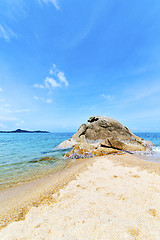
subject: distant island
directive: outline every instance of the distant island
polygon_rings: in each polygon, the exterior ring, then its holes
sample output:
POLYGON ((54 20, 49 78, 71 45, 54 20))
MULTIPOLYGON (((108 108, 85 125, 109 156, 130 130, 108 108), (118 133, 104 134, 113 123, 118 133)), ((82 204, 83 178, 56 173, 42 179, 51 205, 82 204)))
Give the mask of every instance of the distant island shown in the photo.
POLYGON ((47 131, 39 131, 41 130, 35 131, 31 131, 19 129, 12 131, 0 131, 0 133, 50 133, 47 131))

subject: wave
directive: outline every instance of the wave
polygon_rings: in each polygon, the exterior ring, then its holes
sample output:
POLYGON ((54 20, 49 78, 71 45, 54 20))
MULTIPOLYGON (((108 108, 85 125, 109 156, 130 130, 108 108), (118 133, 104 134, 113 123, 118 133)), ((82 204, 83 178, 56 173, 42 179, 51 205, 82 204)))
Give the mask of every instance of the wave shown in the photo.
POLYGON ((153 147, 152 150, 153 153, 159 153, 160 155, 160 146, 156 147, 153 147))

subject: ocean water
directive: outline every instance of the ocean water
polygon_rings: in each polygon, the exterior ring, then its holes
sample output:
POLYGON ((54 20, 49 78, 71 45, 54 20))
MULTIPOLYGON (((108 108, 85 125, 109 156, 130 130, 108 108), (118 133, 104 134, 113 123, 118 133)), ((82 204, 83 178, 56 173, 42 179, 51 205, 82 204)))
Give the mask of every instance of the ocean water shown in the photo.
MULTIPOLYGON (((63 141, 69 139, 74 133, 0 133, 0 189, 6 188, 30 179, 34 179, 47 173, 51 172, 58 167, 62 167, 66 165, 66 161, 63 157, 67 150, 58 150, 54 148, 63 141), (44 157, 54 157, 54 159, 49 161, 41 161, 39 160, 44 157)), ((151 161, 160 162, 160 133, 134 133, 138 136, 146 140, 153 142, 155 146, 152 150, 152 154, 145 159, 151 161)))
POLYGON ((63 167, 66 163, 63 157, 67 150, 56 150, 55 147, 60 143, 65 140, 70 138, 74 133, 0 133, 0 189, 7 187, 13 186, 13 185, 23 181, 26 181, 30 179, 34 179, 42 175, 52 171, 54 169, 61 166, 63 167), (49 161, 38 161, 44 157, 54 157, 54 159, 49 161))
POLYGON ((159 158, 160 150, 160 133, 135 133, 136 135, 148 141, 151 141, 154 145, 154 147, 152 149, 152 153, 158 156, 159 158))
POLYGON ((156 162, 160 163, 160 133, 155 133, 157 132, 151 133, 147 133, 148 132, 144 133, 136 133, 134 134, 148 141, 151 141, 154 145, 154 147, 152 149, 151 154, 148 154, 142 157, 145 160, 149 161, 156 162))

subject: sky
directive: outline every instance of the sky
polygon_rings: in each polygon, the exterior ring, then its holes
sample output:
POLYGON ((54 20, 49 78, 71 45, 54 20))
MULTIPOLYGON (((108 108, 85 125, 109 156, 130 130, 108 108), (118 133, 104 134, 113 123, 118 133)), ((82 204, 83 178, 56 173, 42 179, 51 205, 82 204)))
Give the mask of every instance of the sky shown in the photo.
POLYGON ((30 130, 48 130, 54 132, 75 132, 81 124, 86 122, 90 116, 107 116, 117 120, 135 132, 160 132, 160 4, 159 0, 136 0, 132 1, 116 0, 44 0, 0 0, 0 130, 13 130, 18 128, 30 130))

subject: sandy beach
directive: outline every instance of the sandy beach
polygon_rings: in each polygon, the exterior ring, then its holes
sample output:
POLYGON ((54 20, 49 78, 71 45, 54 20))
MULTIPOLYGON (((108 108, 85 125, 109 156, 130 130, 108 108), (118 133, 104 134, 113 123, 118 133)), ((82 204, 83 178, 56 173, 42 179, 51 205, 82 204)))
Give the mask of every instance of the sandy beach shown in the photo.
POLYGON ((80 160, 76 161, 62 171, 58 173, 30 183, 0 192, 0 206, 1 224, 0 239, 55 239, 76 240, 111 239, 145 239, 151 239, 160 240, 160 164, 144 161, 131 154, 125 154, 123 155, 112 155, 80 160), (8 194, 10 194, 10 198, 7 198, 8 194))

